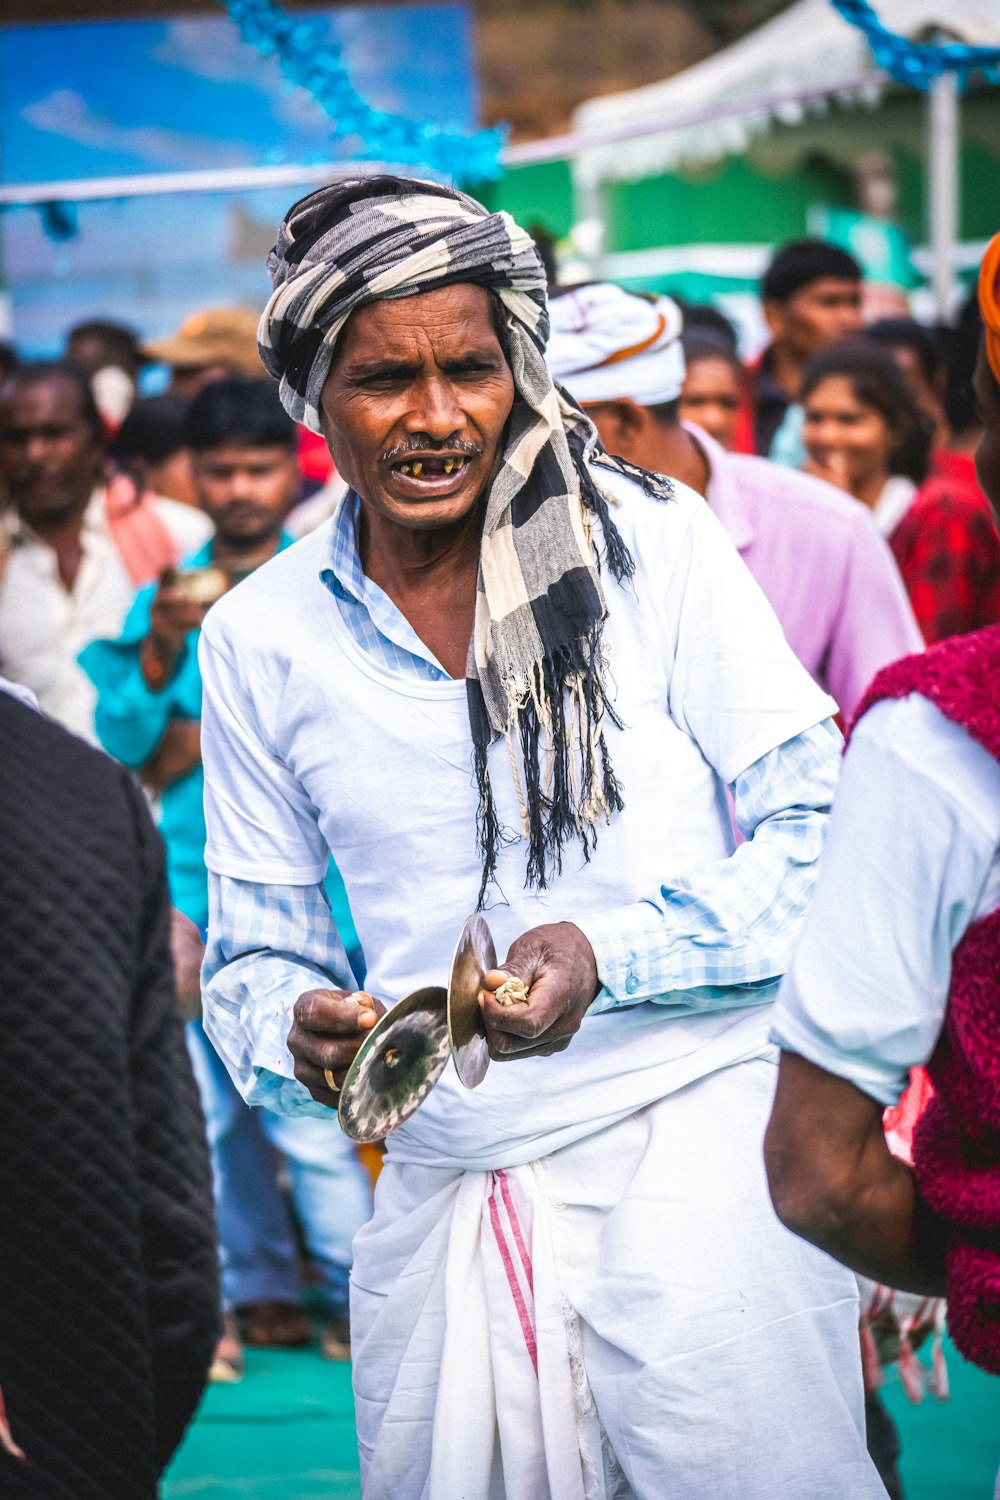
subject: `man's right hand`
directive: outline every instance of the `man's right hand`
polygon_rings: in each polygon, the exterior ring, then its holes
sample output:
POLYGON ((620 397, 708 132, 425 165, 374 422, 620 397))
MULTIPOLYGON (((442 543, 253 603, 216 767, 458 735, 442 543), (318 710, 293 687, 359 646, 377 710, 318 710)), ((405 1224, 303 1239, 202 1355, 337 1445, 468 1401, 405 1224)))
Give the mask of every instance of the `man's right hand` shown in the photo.
POLYGON ((163 573, 150 607, 150 628, 141 657, 143 672, 149 685, 155 689, 163 686, 171 674, 188 636, 192 631, 200 629, 206 615, 208 606, 191 598, 178 584, 178 575, 175 569, 169 567, 163 573))
POLYGON ((365 992, 349 992, 342 990, 316 989, 301 994, 293 1009, 293 1024, 286 1042, 295 1061, 295 1078, 306 1086, 315 1100, 333 1109, 338 1107, 340 1090, 349 1067, 369 1031, 387 1008, 365 992), (330 1071, 338 1087, 331 1089, 325 1070, 330 1071))
POLYGON ((170 720, 155 752, 142 768, 140 774, 141 783, 154 795, 159 795, 201 764, 200 733, 200 721, 179 718, 170 720))

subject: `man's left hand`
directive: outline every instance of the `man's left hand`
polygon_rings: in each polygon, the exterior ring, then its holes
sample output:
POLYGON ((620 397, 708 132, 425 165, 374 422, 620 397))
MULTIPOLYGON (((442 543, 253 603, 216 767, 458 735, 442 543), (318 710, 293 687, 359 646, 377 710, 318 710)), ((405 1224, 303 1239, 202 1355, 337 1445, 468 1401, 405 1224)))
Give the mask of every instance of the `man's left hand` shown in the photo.
POLYGON ((154 795, 158 795, 201 765, 200 734, 200 720, 176 718, 169 721, 156 750, 140 771, 140 781, 154 795))
POLYGON ((498 1061, 547 1055, 567 1049, 587 1010, 601 988, 594 953, 582 931, 569 921, 539 926, 523 934, 512 944, 502 967, 486 973, 479 995, 491 1058, 498 1061), (528 1003, 500 1004, 495 994, 511 975, 521 979, 528 991, 528 1003))
POLYGON ((201 986, 200 975, 205 949, 198 927, 176 908, 171 908, 170 948, 174 967, 176 995, 182 1018, 185 1022, 199 1016, 201 1012, 201 986))

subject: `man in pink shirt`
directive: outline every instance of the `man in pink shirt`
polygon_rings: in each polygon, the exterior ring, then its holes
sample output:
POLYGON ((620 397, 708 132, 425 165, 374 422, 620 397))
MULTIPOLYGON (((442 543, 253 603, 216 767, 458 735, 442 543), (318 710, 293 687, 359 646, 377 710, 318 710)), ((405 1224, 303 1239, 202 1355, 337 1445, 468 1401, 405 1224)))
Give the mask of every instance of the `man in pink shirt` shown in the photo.
POLYGON ((698 427, 680 422, 678 406, 684 374, 680 311, 670 299, 630 293, 608 283, 577 288, 553 299, 548 359, 554 374, 592 418, 608 450, 646 468, 668 475, 704 495, 770 602, 794 651, 810 673, 836 700, 846 720, 875 673, 886 664, 924 645, 892 556, 864 506, 827 483, 754 456, 728 452, 698 427))

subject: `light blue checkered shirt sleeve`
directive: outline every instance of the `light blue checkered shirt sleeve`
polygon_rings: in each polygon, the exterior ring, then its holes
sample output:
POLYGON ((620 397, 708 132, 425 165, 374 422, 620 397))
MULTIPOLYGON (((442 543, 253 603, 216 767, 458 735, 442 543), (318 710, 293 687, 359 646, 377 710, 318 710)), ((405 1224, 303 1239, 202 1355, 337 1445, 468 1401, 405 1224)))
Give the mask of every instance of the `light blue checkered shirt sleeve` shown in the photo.
POLYGON ((592 944, 603 988, 590 1009, 594 1013, 647 1001, 694 1010, 751 1004, 772 999, 792 952, 815 884, 817 867, 840 765, 841 736, 830 719, 766 754, 750 766, 731 787, 737 825, 746 841, 730 857, 669 877, 643 899, 607 913, 579 918, 577 924, 592 944))
MULTIPOLYGON (((603 987, 590 1010, 595 1013, 648 1000, 672 1008, 672 1014, 770 1001, 788 963, 813 886, 840 761, 841 738, 830 720, 761 757, 731 787, 737 823, 746 841, 729 857, 698 869, 666 874, 662 884, 640 901, 577 922, 592 943, 603 987)), ((355 983, 322 886, 269 885, 209 874, 209 943, 202 977, 206 1028, 245 1100, 285 1113, 327 1114, 295 1079, 286 1041, 297 996, 315 987, 354 988, 355 983)), ((394 672, 427 680, 448 675, 389 598, 364 575, 357 547, 357 498, 349 493, 333 518, 328 565, 322 575, 359 647, 394 672)))
POLYGON ((324 885, 300 886, 255 883, 209 873, 209 941, 202 972, 204 1026, 247 1104, 265 1106, 279 1113, 329 1116, 329 1109, 313 1101, 307 1090, 294 1079, 293 1062, 286 1040, 292 1024, 292 1010, 299 995, 312 988, 356 989, 356 982, 335 925, 324 885))
MULTIPOLYGON (((840 763, 841 735, 828 720, 757 760, 732 787, 737 823, 746 840, 731 856, 664 883, 646 898, 608 913, 577 919, 594 948, 603 988, 590 1010, 595 1013, 648 1000, 674 1008, 677 1013, 769 1002, 793 950, 811 894, 840 763)), ((304 887, 255 883, 209 873, 210 937, 203 972, 205 1026, 246 1102, 289 1114, 327 1114, 295 1080, 287 1039, 296 998, 311 987, 356 988, 322 885, 304 887)))

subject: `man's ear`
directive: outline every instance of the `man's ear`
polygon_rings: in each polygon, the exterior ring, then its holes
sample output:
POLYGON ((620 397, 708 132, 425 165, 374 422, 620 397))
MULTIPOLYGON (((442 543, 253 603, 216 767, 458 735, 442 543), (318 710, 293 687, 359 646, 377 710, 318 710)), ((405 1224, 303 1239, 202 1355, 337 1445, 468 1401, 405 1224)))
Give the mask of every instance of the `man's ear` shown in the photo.
POLYGON ((585 409, 595 424, 602 442, 607 451, 628 458, 632 447, 642 429, 645 415, 642 408, 630 398, 620 398, 589 405, 585 409))

